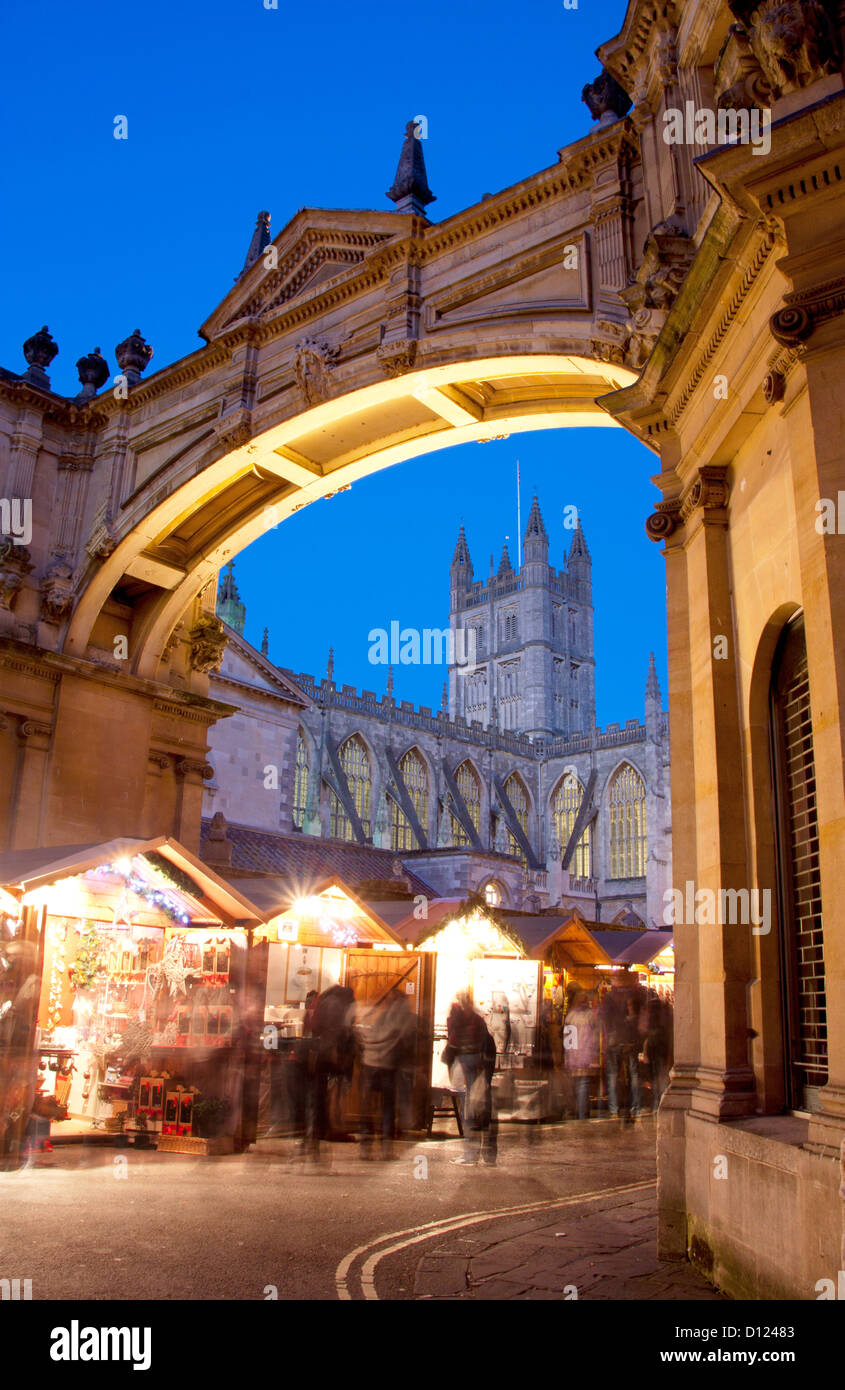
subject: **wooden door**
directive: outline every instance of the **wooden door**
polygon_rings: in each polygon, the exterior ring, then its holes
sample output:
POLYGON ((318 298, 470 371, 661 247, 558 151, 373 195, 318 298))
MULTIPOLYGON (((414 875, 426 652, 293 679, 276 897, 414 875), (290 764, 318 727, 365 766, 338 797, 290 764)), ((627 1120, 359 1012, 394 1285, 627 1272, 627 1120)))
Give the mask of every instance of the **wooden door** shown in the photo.
MULTIPOLYGON (((357 1004, 374 1005, 397 987, 406 997, 417 1018, 417 1045, 412 1093, 410 1099, 410 1120, 413 1128, 425 1128, 429 1094, 434 1002, 435 958, 432 952, 392 952, 350 948, 346 953, 344 982, 353 992, 357 1004)), ((362 1110, 359 1080, 359 1070, 357 1066, 346 1100, 346 1121, 351 1122, 360 1120, 362 1110)))

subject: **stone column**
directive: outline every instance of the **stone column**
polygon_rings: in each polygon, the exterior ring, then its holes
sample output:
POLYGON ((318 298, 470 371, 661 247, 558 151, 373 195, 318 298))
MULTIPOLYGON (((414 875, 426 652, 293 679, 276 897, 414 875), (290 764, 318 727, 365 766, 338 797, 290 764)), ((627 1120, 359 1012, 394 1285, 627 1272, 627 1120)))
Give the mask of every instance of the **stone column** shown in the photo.
POLYGON ((50 724, 25 718, 18 727, 19 752, 10 818, 11 831, 10 848, 29 848, 41 842, 44 794, 52 729, 50 724))

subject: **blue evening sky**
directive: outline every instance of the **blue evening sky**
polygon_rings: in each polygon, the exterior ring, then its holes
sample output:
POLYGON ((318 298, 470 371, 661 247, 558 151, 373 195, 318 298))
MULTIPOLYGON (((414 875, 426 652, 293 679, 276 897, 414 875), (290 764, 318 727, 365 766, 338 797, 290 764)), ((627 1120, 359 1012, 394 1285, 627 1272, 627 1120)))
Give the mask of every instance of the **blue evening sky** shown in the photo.
MULTIPOLYGON (((271 210, 273 235, 302 207, 393 207, 383 194, 393 180, 406 120, 424 114, 429 124, 424 150, 437 221, 555 161, 558 148, 588 132, 592 121, 579 92, 600 71, 593 49, 619 30, 625 4, 539 0, 520 7, 502 0, 428 0, 427 4, 343 3, 265 8, 262 0, 148 0, 130 5, 91 0, 81 10, 61 0, 7 0, 4 29, 8 62, 0 104, 5 134, 0 365, 21 372, 23 340, 46 322, 60 348, 50 373, 55 391, 77 393, 76 359, 98 345, 115 371, 114 346, 137 326, 154 348, 156 369, 201 346, 195 331, 230 288, 241 267, 259 208, 271 210), (128 119, 128 140, 112 138, 117 115, 128 119)), ((368 663, 367 633, 395 619, 407 627, 440 627, 448 621, 448 567, 460 519, 464 516, 476 573, 485 574, 508 534, 515 557, 515 459, 522 460, 523 522, 535 484, 540 494, 554 562, 559 565, 572 533, 563 528, 563 507, 578 505, 594 561, 598 723, 642 715, 648 651, 654 649, 665 695, 665 584, 662 559, 642 526, 658 495, 649 482, 658 460, 621 430, 551 430, 442 451, 365 479, 349 492, 306 509, 238 557, 235 576, 248 607, 246 635, 257 644, 267 624, 272 659, 295 670, 323 674, 329 645, 335 646, 335 680, 382 693, 387 672, 368 663)), ((396 670, 395 695, 438 706, 443 670, 423 666, 396 670)))

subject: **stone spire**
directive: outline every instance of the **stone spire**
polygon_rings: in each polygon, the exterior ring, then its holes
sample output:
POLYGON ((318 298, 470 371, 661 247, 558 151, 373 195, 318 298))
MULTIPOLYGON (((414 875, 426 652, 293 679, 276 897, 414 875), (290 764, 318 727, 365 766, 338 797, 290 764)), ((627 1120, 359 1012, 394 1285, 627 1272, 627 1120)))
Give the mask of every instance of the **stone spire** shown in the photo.
POLYGON ((261 654, 268 658, 269 654, 269 629, 265 626, 262 639, 261 648, 261 654))
POLYGON ((243 635, 245 619, 245 605, 240 599, 234 576, 234 561, 230 561, 226 568, 225 574, 219 588, 216 609, 217 615, 224 621, 239 635, 243 635))
POLYGON ((455 549, 450 566, 450 576, 453 589, 460 588, 467 588, 473 583, 473 568, 463 523, 461 524, 455 549))
POLYGON ((646 700, 652 699, 661 704, 661 693, 656 668, 654 653, 652 651, 649 655, 649 661, 646 691, 646 700))
POLYGON ((533 499, 523 539, 523 550, 526 563, 548 563, 548 539, 539 505, 538 497, 535 492, 533 499))
POLYGON ((393 675, 393 667, 392 664, 388 666, 387 681, 387 695, 389 699, 393 699, 394 682, 393 675))
POLYGON ((445 680, 442 687, 441 706, 442 711, 446 713, 448 709, 448 684, 445 680))
POLYGON ((570 563, 574 559, 583 559, 591 564, 591 559, 585 536, 581 524, 580 517, 578 517, 569 552, 569 559, 570 563))
POLYGON ((270 213, 265 210, 258 213, 255 229, 252 236, 241 275, 245 274, 259 258, 271 240, 270 229, 270 213))
POLYGON ((508 550, 507 543, 504 543, 497 573, 497 578, 500 580, 508 578, 514 573, 508 550))
POLYGON ((334 674, 334 656, 333 647, 330 647, 329 652, 327 666, 327 680, 332 683, 334 674))
POLYGON ((426 205, 436 200, 428 185, 421 140, 416 135, 416 123, 412 120, 406 124, 404 141, 393 185, 386 194, 396 205, 397 213, 413 213, 424 218, 426 205))

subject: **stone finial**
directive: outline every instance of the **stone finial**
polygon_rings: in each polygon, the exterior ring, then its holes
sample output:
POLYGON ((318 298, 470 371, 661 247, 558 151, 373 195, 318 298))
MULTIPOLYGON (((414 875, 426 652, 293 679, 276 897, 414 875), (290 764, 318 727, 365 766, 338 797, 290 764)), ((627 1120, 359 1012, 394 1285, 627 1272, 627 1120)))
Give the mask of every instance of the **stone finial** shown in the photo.
POLYGON ((263 633, 262 641, 260 651, 263 656, 268 657, 269 655, 269 629, 265 626, 263 633))
POLYGON ((583 560, 589 563, 591 562, 590 554, 581 523, 580 517, 578 517, 571 544, 568 557, 569 564, 574 560, 583 560))
POLYGON ((230 560, 219 587, 216 604, 216 613, 218 617, 223 619, 239 636, 243 636, 245 621, 246 608, 240 597, 234 577, 234 561, 230 560))
POLYGON ((23 343, 23 353, 29 367, 22 378, 44 389, 49 389, 50 381, 45 369, 49 366, 59 350, 46 325, 23 343))
POLYGON ((388 665, 387 686, 387 694, 389 698, 393 698, 394 685, 393 670, 393 665, 388 665))
POLYGON ((497 578, 501 580, 512 576, 514 572, 510 558, 507 543, 504 543, 497 573, 497 578))
POLYGON ((108 364, 101 354, 99 347, 95 347, 93 352, 82 357, 75 363, 82 390, 76 398, 78 402, 83 403, 93 398, 109 378, 109 369, 108 364))
POLYGON ((416 136, 417 124, 412 120, 406 123, 404 140, 393 184, 385 195, 396 204, 396 212, 425 216, 425 206, 437 199, 428 186, 424 157, 421 140, 416 136))
POLYGON ((587 105, 594 120, 601 125, 609 125, 626 115, 632 104, 631 99, 609 72, 605 70, 592 82, 582 88, 581 99, 587 105))
POLYGON ((448 709, 448 689, 447 682, 444 681, 442 687, 441 704, 441 708, 444 713, 446 713, 448 709))
POLYGON ((327 678, 329 682, 333 682, 334 672, 334 654, 333 647, 330 647, 329 652, 327 666, 327 678))
POLYGON ((221 865, 230 865, 233 846, 228 837, 228 828, 224 814, 219 811, 213 815, 208 834, 202 842, 201 849, 201 856, 205 862, 221 865))
POLYGON ((153 348, 148 345, 137 328, 128 338, 116 346, 115 353, 120 371, 124 375, 129 386, 134 386, 140 383, 142 373, 153 356, 153 348))
POLYGON ((265 210, 258 212, 255 229, 254 229, 241 275, 245 274, 259 258, 266 247, 271 242, 270 227, 270 213, 265 210))

